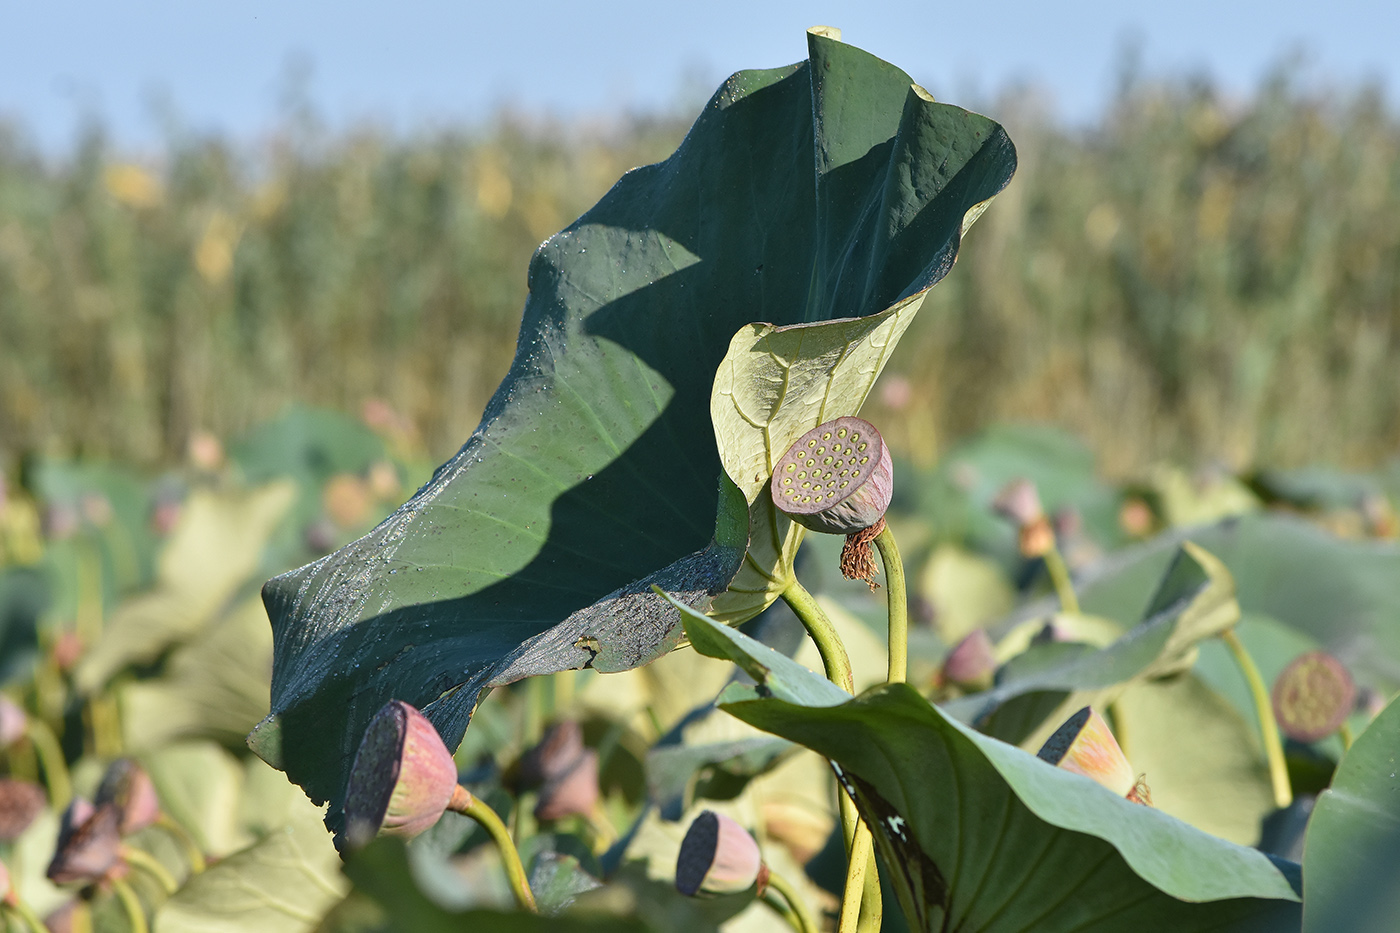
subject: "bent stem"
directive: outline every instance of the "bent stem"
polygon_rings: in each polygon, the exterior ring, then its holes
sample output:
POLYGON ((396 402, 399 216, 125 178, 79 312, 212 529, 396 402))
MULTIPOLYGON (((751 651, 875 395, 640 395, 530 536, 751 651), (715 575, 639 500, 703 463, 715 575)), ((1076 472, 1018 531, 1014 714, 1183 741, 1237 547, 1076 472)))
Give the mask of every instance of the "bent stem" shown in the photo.
POLYGON ((168 895, 173 894, 178 890, 179 884, 173 875, 153 856, 141 849, 131 846, 123 845, 120 850, 121 857, 129 864, 145 871, 157 880, 168 895))
POLYGON ((49 933, 48 927, 43 924, 38 917, 25 901, 17 899, 3 903, 3 907, 16 914, 33 933, 49 933))
POLYGON ((1052 544, 1043 556, 1044 561, 1062 610, 1068 614, 1078 615, 1080 610, 1070 573, 1057 545, 1052 544))
POLYGON ((490 835, 500 851, 510 885, 520 907, 537 914, 538 908, 518 852, 504 824, 491 808, 460 785, 456 785, 448 808, 471 818, 481 825, 490 835))
POLYGON ((28 735, 43 769, 51 803, 56 810, 60 811, 67 807, 72 798, 71 779, 62 750, 54 733, 43 720, 31 716, 28 721, 28 735))
POLYGON ((113 890, 125 909, 133 933, 148 933, 148 925, 140 900, 127 882, 119 878, 114 878, 111 882, 113 890))
POLYGON ((206 867, 206 860, 201 850, 191 834, 180 824, 167 814, 162 811, 157 818, 155 825, 162 829, 175 839, 184 849, 193 874, 202 873, 206 867))
POLYGON ((806 629, 815 644, 820 655, 828 678, 849 693, 854 694, 853 678, 848 654, 833 624, 814 598, 794 576, 781 594, 806 629))
POLYGON ((794 888, 782 876, 770 871, 767 882, 767 890, 764 897, 766 902, 785 917, 791 926, 800 933, 817 933, 818 928, 794 888), (776 891, 778 898, 770 899, 776 891))
POLYGON ((1257 713, 1264 746, 1269 765, 1276 806, 1281 809, 1288 807, 1294 799, 1279 731, 1275 717, 1269 692, 1255 663, 1234 629, 1226 629, 1220 636, 1230 651, 1236 663, 1248 684, 1257 713))
POLYGON ((874 541, 880 554, 887 583, 888 646, 888 683, 903 682, 907 679, 908 625, 907 615, 908 607, 904 570, 899 550, 888 524, 886 524, 874 541))

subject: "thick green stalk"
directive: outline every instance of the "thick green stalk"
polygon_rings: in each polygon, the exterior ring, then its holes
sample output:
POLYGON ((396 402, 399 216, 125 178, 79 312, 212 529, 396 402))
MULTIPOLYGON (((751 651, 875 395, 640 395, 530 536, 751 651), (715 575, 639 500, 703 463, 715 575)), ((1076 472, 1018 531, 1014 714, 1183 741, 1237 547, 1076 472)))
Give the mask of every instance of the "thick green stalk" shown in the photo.
POLYGON ((1065 613, 1077 615, 1080 610, 1073 584, 1068 568, 1057 546, 1052 544, 1050 548, 1043 556, 1050 577, 1062 609, 1065 613))
POLYGON ((132 933, 148 933, 148 926, 144 911, 139 899, 130 886, 123 879, 117 878, 111 881, 114 892, 123 905, 129 921, 132 933))
MULTIPOLYGON (((795 890, 784 878, 770 871, 767 882, 768 890, 765 894, 765 900, 773 891, 779 896, 786 909, 779 910, 798 933, 817 933, 818 927, 795 890)), ((774 904, 770 901, 771 905, 778 910, 778 904, 774 904)))
POLYGON ((1249 686, 1259 721, 1264 747, 1269 764, 1276 805, 1281 809, 1291 805, 1293 796, 1279 730, 1274 716, 1270 694, 1254 661, 1233 629, 1227 629, 1221 636, 1246 680, 1249 686))
POLYGON ((520 907, 531 912, 539 912, 517 849, 504 824, 496 813, 489 806, 459 785, 454 792, 448 808, 471 818, 481 825, 493 839, 500 852, 511 888, 520 907))
POLYGON ((16 899, 11 902, 2 905, 21 918, 24 923, 32 933, 49 933, 49 929, 42 922, 26 902, 16 899))
POLYGON ((853 678, 848 654, 833 624, 814 598, 794 576, 782 593, 782 597, 792 609, 805 628, 815 644, 822 659, 826 675, 830 680, 850 693, 854 694, 853 678))
POLYGON ((904 682, 907 678, 908 630, 908 605, 904 570, 899 549, 887 523, 874 542, 881 556, 887 582, 888 646, 888 683, 904 682))
POLYGON ((184 848, 187 859, 190 863, 192 873, 197 874, 202 873, 206 867, 206 861, 202 851, 190 833, 180 824, 167 814, 162 812, 158 817, 155 825, 162 829, 175 839, 184 848))
POLYGON ((122 845, 120 852, 121 856, 126 862, 135 867, 141 868, 157 880, 168 895, 173 894, 179 889, 179 884, 173 875, 153 856, 141 849, 131 846, 122 845))
POLYGON ((68 768, 60 745, 54 733, 43 720, 36 717, 29 717, 27 725, 27 733, 42 765, 51 803, 56 810, 60 811, 67 807, 72 798, 71 782, 68 768))
POLYGON ((838 929, 838 933, 858 933, 862 904, 865 899, 867 875, 873 867, 873 837, 867 824, 861 822, 857 825, 849 858, 838 929))

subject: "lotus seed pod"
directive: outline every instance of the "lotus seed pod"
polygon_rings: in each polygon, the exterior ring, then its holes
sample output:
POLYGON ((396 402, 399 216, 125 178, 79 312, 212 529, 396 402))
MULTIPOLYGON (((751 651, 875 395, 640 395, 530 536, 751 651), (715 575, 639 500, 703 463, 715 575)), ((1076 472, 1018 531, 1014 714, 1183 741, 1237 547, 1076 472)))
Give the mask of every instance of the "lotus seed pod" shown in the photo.
POLYGON ((93 933, 91 907, 79 897, 68 901, 48 914, 43 919, 44 926, 52 933, 93 933))
POLYGON ((524 754, 520 760, 517 781, 521 789, 534 790, 568 773, 580 760, 585 750, 582 728, 576 721, 564 720, 550 726, 539 743, 524 754))
POLYGON ((0 780, 0 841, 10 841, 19 837, 46 808, 46 796, 42 787, 32 782, 8 778, 0 780))
POLYGON ((549 780, 541 790, 534 814, 538 820, 557 820, 573 815, 588 815, 597 804, 600 795, 598 755, 594 749, 583 749, 568 771, 549 780))
POLYGON ((1084 707, 1068 719, 1044 744, 1037 754, 1041 759, 1066 770, 1089 777, 1115 793, 1137 802, 1150 804, 1150 794, 1145 783, 1137 778, 1108 726, 1098 712, 1089 707, 1084 707))
POLYGON ((964 688, 981 690, 990 686, 996 667, 993 644, 984 629, 976 629, 963 638, 949 653, 943 662, 943 672, 945 680, 964 688))
POLYGON ((1029 479, 1019 478, 1009 482, 1000 490, 992 501, 991 506, 994 512, 1018 527, 1022 527, 1033 524, 1045 518, 1042 504, 1035 486, 1029 479))
POLYGON ((79 883, 89 884, 100 880, 120 864, 121 839, 119 829, 120 815, 116 807, 110 804, 97 807, 80 798, 75 798, 63 815, 55 854, 47 870, 47 878, 56 884, 79 883))
POLYGON ((120 832, 124 836, 137 832, 156 823, 160 815, 160 805, 152 780, 140 765, 130 759, 119 759, 109 766, 97 791, 94 802, 99 806, 109 802, 118 809, 120 816, 120 832))
POLYGON ((457 786, 456 764, 433 724, 409 703, 393 699, 381 708, 369 725, 357 751, 347 787, 345 809, 346 827, 345 838, 353 848, 366 844, 380 833, 413 837, 434 826, 447 807, 457 786))
POLYGON ((892 465, 888 449, 878 431, 867 420, 846 416, 823 423, 800 437, 778 460, 769 487, 775 505, 798 524, 817 532, 848 535, 870 528, 882 519, 891 501, 893 486, 892 465))
POLYGON ((28 719, 26 714, 20 706, 4 695, 0 695, 0 749, 7 748, 24 736, 28 726, 28 719))
POLYGON ((1300 656, 1287 666, 1275 682, 1271 697, 1276 719, 1282 732, 1288 737, 1303 742, 1317 741, 1337 731, 1354 709, 1356 696, 1355 683, 1345 666, 1337 659, 1322 651, 1311 651, 1300 656))
POLYGON ((692 822, 681 845, 677 860, 676 889, 685 896, 732 894, 745 891, 754 886, 766 873, 757 842, 740 824, 725 816, 706 809, 692 822))

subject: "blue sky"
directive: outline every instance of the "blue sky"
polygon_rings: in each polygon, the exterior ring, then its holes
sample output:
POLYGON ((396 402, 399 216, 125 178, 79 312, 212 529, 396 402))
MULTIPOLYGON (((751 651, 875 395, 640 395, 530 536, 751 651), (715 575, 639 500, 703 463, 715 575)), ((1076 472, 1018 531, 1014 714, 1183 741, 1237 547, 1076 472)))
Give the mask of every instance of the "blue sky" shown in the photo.
POLYGON ((805 57, 804 27, 818 23, 840 26, 847 40, 903 67, 944 100, 986 99, 1012 82, 1032 82, 1046 91, 1060 117, 1089 121, 1109 96, 1125 42, 1135 42, 1147 74, 1206 73, 1231 93, 1246 94, 1270 66, 1298 52, 1310 83, 1352 86, 1370 78, 1383 83, 1392 106, 1400 95, 1400 3, 1391 0, 1316 2, 1147 2, 993 0, 979 3, 895 2, 661 2, 567 3, 548 0, 483 4, 431 0, 384 2, 297 0, 0 0, 0 118, 19 123, 48 152, 68 148, 84 116, 99 115, 125 149, 152 148, 162 137, 162 113, 175 114, 185 127, 251 138, 275 124, 292 87, 298 86, 333 128, 369 119, 400 130, 486 119, 502 104, 565 118, 664 108, 702 96, 732 70, 784 64, 805 57))

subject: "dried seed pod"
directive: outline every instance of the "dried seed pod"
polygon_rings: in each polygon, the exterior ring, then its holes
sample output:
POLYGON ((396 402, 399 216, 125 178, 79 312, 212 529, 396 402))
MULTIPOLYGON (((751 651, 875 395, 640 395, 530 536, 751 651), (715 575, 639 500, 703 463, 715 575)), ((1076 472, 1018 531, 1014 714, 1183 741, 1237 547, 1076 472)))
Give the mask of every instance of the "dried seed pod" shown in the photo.
POLYGON ((1150 793, 1143 776, 1136 776, 1111 731, 1098 712, 1086 706, 1070 717, 1044 744, 1037 754, 1041 759, 1066 770, 1087 776, 1114 792, 1135 802, 1151 805, 1150 793))
POLYGON ((364 845, 380 833, 413 837, 436 824, 450 802, 458 781, 455 763, 433 724, 409 703, 393 699, 381 708, 369 725, 357 751, 347 787, 345 809, 345 838, 352 847, 364 845))
POLYGON ((706 809, 691 823, 679 851, 676 870, 676 888, 685 896, 730 894, 744 891, 765 880, 767 872, 757 843, 750 833, 734 820, 706 809))
POLYGON ((97 791, 94 802, 99 806, 109 802, 116 807, 120 815, 120 832, 124 836, 137 832, 156 823, 160 815, 160 805, 152 780, 140 765, 130 759, 118 759, 109 766, 97 791))
POLYGON ((46 796, 42 786, 31 782, 7 778, 0 780, 0 841, 9 841, 18 838, 44 810, 46 805, 46 796))
POLYGON ((961 687, 980 690, 990 686, 996 667, 993 644, 984 629, 976 629, 963 638, 949 653, 943 663, 944 679, 961 687))
POLYGON ((1274 685, 1271 697, 1276 719, 1282 732, 1290 738, 1303 742, 1317 741, 1337 731, 1355 708, 1356 686, 1346 667, 1334 657, 1322 651, 1311 651, 1299 656, 1280 674, 1274 685))
POLYGON ((892 468, 889 451, 878 431, 869 422, 853 417, 841 417, 821 424, 801 436, 778 460, 769 487, 775 505, 797 523, 817 532, 849 535, 871 527, 883 517, 892 497, 892 468))
POLYGON ((47 870, 47 878, 56 884, 83 883, 87 884, 99 881, 120 864, 121 835, 119 830, 120 815, 116 807, 110 804, 97 807, 80 798, 75 798, 63 815, 55 854, 47 870))

